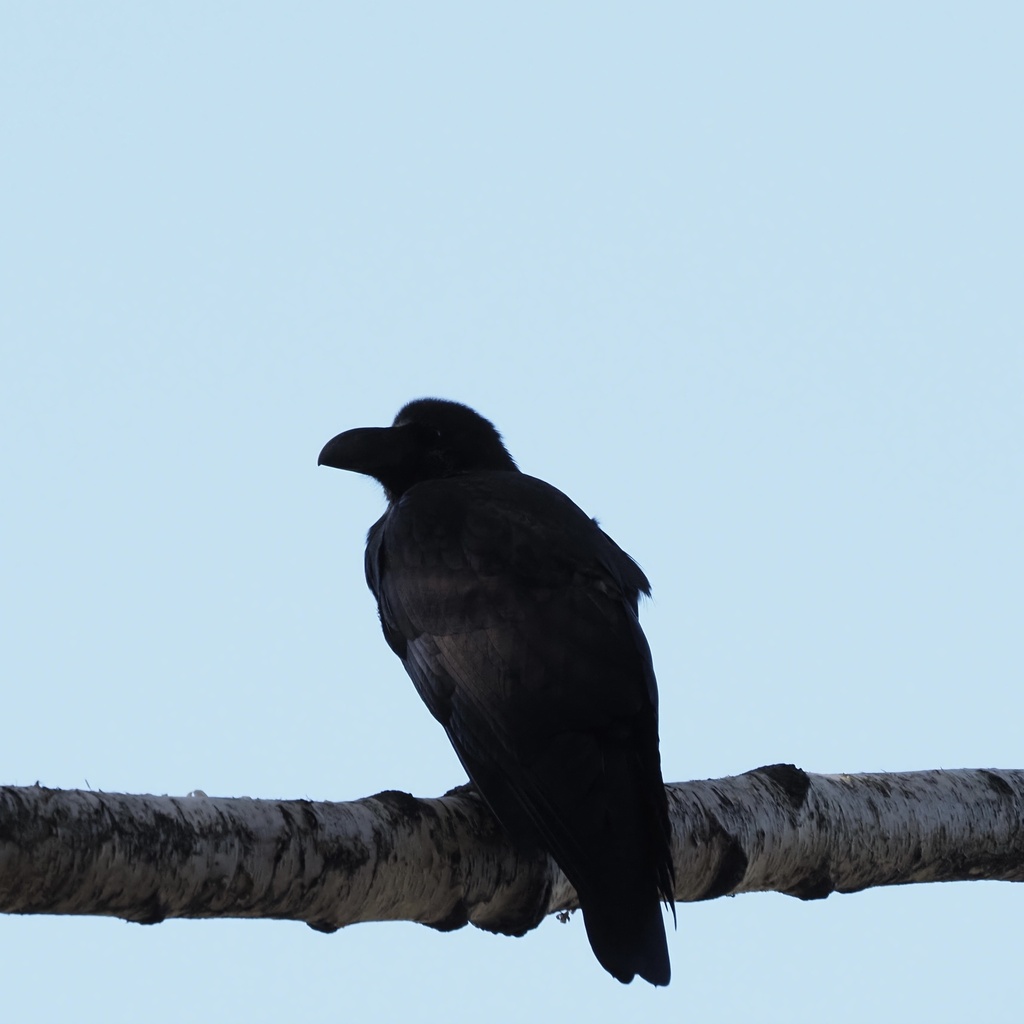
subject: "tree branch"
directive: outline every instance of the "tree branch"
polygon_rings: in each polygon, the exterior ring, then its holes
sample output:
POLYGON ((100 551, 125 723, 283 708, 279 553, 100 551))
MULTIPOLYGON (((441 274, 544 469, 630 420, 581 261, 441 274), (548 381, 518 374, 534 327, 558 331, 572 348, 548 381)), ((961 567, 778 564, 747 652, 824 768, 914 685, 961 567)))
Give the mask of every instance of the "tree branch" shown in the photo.
MULTIPOLYGON (((575 907, 575 892, 546 854, 514 848, 469 786, 432 800, 390 791, 350 803, 124 795, 33 787, 0 787, 0 912, 107 915, 150 924, 171 917, 239 917, 301 920, 322 931, 368 920, 412 920, 445 930, 471 923, 488 930, 521 935, 551 913, 575 907)), ((669 785, 679 901, 692 901, 749 891, 778 891, 807 900, 889 884, 980 879, 1024 881, 1024 771, 965 770, 866 775, 811 776, 790 765, 775 765, 730 778, 669 785)))

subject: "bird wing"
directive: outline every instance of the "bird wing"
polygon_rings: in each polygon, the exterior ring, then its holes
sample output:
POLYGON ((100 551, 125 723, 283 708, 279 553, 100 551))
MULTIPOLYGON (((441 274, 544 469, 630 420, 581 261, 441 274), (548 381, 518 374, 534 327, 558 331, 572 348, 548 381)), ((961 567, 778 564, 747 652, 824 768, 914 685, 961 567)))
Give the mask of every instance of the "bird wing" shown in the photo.
POLYGON ((383 630, 429 708, 445 728, 466 770, 505 827, 520 840, 531 839, 549 850, 580 892, 603 885, 607 875, 632 870, 668 897, 671 889, 667 813, 658 752, 656 685, 650 652, 636 617, 637 595, 650 589, 643 572, 570 499, 546 483, 518 473, 495 472, 425 482, 410 489, 372 530, 367 552, 367 578, 378 599, 383 630))

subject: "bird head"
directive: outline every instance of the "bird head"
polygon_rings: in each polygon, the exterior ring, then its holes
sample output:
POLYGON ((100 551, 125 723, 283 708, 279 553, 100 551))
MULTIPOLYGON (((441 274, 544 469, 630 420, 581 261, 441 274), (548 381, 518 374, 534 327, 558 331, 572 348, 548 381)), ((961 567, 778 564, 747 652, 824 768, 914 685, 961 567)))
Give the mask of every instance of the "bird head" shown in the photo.
POLYGON ((346 431, 332 438, 319 453, 318 464, 361 473, 376 478, 382 485, 390 501, 395 501, 415 483, 472 472, 491 471, 517 471, 515 463, 505 448, 500 435, 492 423, 465 405, 451 401, 428 398, 412 401, 401 409, 390 427, 358 428, 346 431))

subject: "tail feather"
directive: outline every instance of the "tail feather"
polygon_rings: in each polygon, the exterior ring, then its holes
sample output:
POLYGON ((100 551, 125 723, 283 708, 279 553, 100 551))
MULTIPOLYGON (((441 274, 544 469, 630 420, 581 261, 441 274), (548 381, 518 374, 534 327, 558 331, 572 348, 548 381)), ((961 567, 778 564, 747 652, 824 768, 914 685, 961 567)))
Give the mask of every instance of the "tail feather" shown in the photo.
POLYGON ((654 896, 643 901, 625 906, 618 900, 610 902, 599 894, 586 899, 581 895, 581 906, 589 942, 597 959, 606 970, 620 982, 629 983, 637 975, 654 985, 663 986, 669 984, 671 971, 661 904, 654 896))

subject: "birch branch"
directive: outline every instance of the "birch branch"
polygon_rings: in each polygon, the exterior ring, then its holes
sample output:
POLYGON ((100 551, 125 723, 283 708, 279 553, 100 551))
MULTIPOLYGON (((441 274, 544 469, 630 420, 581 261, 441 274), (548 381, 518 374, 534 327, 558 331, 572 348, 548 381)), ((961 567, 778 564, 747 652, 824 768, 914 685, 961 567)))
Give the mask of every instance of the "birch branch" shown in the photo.
MULTIPOLYGON (((547 855, 513 847, 475 793, 467 787, 433 800, 390 791, 349 803, 224 798, 145 796, 32 788, 0 787, 0 912, 105 915, 154 924, 168 917, 298 919, 323 932, 369 920, 411 920, 447 931, 469 923, 491 931, 522 935, 549 914, 574 908, 575 892, 547 855)), ((1024 881, 1024 770, 965 770, 863 775, 810 775, 790 765, 774 765, 725 779, 672 784, 668 790, 674 833, 678 901, 693 901, 752 891, 778 891, 807 900, 882 885, 978 879, 1024 881)))

